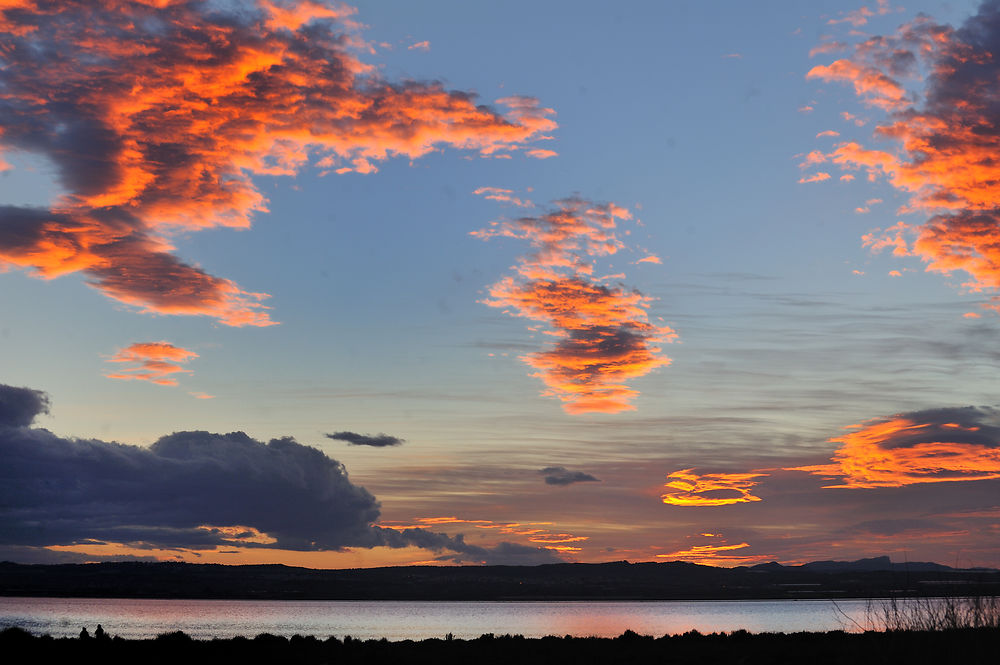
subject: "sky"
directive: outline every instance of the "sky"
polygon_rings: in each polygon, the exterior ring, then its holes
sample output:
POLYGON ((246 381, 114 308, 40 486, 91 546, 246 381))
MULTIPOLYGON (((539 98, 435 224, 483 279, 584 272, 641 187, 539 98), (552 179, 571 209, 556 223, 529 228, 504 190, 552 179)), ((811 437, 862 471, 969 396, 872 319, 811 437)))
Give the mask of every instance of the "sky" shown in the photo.
POLYGON ((316 567, 681 560, 723 566, 871 557, 1000 568, 1000 409, 995 391, 1000 304, 1000 176, 994 155, 1000 147, 1000 2, 625 2, 480 3, 379 1, 351 6, 315 0, 115 0, 97 10, 83 0, 0 0, 0 558, 28 563, 136 558, 221 563, 278 563, 316 567))

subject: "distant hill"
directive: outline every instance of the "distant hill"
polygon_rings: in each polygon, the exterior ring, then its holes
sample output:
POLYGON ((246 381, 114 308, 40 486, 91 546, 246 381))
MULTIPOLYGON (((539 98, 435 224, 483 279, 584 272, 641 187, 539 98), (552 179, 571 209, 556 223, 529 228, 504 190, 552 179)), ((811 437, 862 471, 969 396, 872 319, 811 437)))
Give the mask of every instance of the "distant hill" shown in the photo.
MULTIPOLYGON (((958 569, 944 565, 931 562, 914 562, 892 563, 888 556, 868 558, 853 561, 816 561, 797 566, 783 566, 775 562, 753 566, 752 569, 765 569, 770 571, 787 570, 802 570, 818 572, 841 572, 862 571, 866 572, 879 571, 891 571, 915 573, 920 572, 935 572, 954 571, 958 569)), ((975 570, 989 570, 987 569, 971 569, 975 570)))
POLYGON ((793 567, 773 563, 727 569, 681 562, 630 563, 625 561, 596 564, 573 563, 532 566, 408 566, 365 569, 321 570, 274 565, 233 565, 133 562, 49 565, 0 564, 0 596, 196 598, 242 599, 445 600, 722 599, 883 597, 906 595, 1000 594, 1000 571, 987 569, 963 570, 927 563, 892 564, 886 556, 852 562, 821 561, 793 567))

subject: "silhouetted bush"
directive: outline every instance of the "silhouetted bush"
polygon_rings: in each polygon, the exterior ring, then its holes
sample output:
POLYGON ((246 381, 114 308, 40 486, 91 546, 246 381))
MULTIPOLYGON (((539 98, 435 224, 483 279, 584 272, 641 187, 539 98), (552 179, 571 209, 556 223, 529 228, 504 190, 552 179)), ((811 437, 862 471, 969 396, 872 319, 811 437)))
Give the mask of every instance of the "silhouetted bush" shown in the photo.
POLYGON ((899 632, 754 634, 743 631, 705 635, 692 631, 683 635, 652 637, 628 631, 616 638, 572 637, 525 638, 519 635, 484 636, 467 640, 462 638, 391 642, 387 640, 327 639, 296 635, 289 639, 265 633, 254 638, 195 640, 178 630, 147 640, 56 639, 36 637, 16 627, 0 631, 0 662, 13 664, 64 664, 98 662, 104 665, 192 665, 220 663, 302 665, 470 665, 527 665, 556 663, 562 665, 608 665, 646 663, 673 665, 737 663, 778 665, 807 663, 811 665, 856 664, 905 665, 928 662, 938 665, 994 665, 1000 652, 1000 628, 989 628, 899 632))

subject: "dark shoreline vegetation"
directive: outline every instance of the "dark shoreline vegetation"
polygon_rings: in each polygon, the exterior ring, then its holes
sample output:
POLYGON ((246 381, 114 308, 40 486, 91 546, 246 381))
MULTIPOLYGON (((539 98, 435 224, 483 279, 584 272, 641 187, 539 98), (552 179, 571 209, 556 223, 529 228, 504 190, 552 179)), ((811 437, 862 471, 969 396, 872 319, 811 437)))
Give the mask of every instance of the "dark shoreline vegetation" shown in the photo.
POLYGON ((0 653, 7 664, 89 662, 164 665, 208 663, 270 663, 316 665, 325 663, 377 665, 383 663, 415 665, 545 663, 609 665, 646 662, 708 665, 725 663, 800 664, 808 661, 812 665, 869 663, 911 665, 916 663, 957 664, 996 663, 1000 647, 1000 629, 992 628, 920 631, 797 633, 772 633, 752 634, 745 631, 704 635, 693 631, 680 635, 657 637, 639 635, 629 631, 616 638, 570 637, 525 638, 517 635, 486 635, 469 640, 446 638, 415 641, 361 640, 294 636, 290 638, 264 634, 251 638, 194 640, 182 632, 166 633, 150 640, 126 640, 115 637, 59 638, 35 636, 16 627, 0 631, 0 653))
POLYGON ((799 566, 784 566, 774 563, 746 567, 720 568, 681 562, 645 563, 614 562, 599 564, 568 563, 533 566, 408 566, 362 569, 323 570, 274 565, 230 565, 156 562, 126 562, 48 565, 0 563, 0 596, 45 597, 143 598, 274 600, 701 600, 812 599, 1000 596, 1000 571, 989 569, 962 570, 931 563, 890 563, 888 556, 851 562, 816 562, 799 566))

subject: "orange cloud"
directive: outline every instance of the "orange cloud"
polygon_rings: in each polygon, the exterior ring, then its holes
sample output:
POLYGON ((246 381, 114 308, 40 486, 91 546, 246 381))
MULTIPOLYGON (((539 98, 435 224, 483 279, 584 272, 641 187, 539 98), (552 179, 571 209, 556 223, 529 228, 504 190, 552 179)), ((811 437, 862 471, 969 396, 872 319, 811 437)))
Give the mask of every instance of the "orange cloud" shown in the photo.
POLYGON ((830 174, 825 172, 819 172, 813 176, 805 177, 801 178, 798 182, 801 184, 817 182, 821 182, 830 179, 830 174))
POLYGON ((739 503, 760 501, 761 499, 750 492, 759 483, 758 479, 769 475, 761 472, 737 473, 695 474, 692 469, 684 469, 667 475, 668 482, 664 485, 666 492, 660 496, 664 504, 682 506, 718 506, 739 503))
POLYGON ((787 470, 803 471, 824 477, 834 482, 828 488, 873 488, 898 487, 920 483, 967 481, 1000 478, 1000 427, 991 424, 997 415, 992 411, 969 407, 958 409, 942 409, 897 415, 886 419, 878 419, 850 426, 853 431, 829 441, 842 444, 834 453, 829 464, 798 467, 787 470))
POLYGON ((407 47, 409 51, 410 50, 414 50, 429 51, 431 47, 430 41, 425 40, 413 44, 407 47))
POLYGON ((845 50, 848 46, 846 43, 838 41, 826 41, 812 48, 809 52, 809 58, 821 54, 836 52, 845 50))
POLYGON ((535 251, 518 259, 515 276, 506 276, 491 286, 484 304, 504 309, 508 314, 541 322, 551 328, 544 332, 557 340, 547 349, 521 357, 548 388, 543 394, 561 399, 565 411, 575 414, 589 412, 614 413, 635 408, 629 403, 639 393, 624 384, 670 362, 657 344, 672 341, 677 335, 670 327, 650 324, 646 313, 652 299, 622 286, 607 286, 594 277, 594 258, 615 254, 625 246, 615 233, 618 221, 631 219, 630 211, 613 203, 597 204, 578 197, 555 202, 555 209, 535 217, 528 216, 492 223, 490 227, 471 234, 483 239, 506 237, 527 240, 535 251))
POLYGON ((799 165, 800 168, 804 168, 827 161, 828 157, 822 151, 814 150, 807 154, 803 161, 799 165))
POLYGON ((480 187, 473 191, 473 194, 480 195, 489 200, 493 200, 508 203, 520 207, 532 207, 534 204, 529 200, 516 197, 512 190, 494 187, 480 187))
POLYGON ((131 365, 104 375, 108 378, 123 380, 141 380, 161 385, 176 386, 178 381, 172 375, 179 373, 193 373, 181 365, 198 356, 195 352, 173 345, 167 342, 157 342, 135 343, 119 351, 107 361, 131 365))
POLYGON ((836 137, 840 135, 839 132, 832 130, 825 130, 817 133, 816 138, 829 137, 836 137))
MULTIPOLYGON (((995 83, 1000 72, 995 46, 1000 40, 1000 26, 985 9, 958 30, 922 18, 903 26, 894 35, 869 39, 857 45, 851 59, 838 61, 838 74, 826 70, 810 72, 810 76, 853 82, 858 95, 880 95, 894 102, 882 106, 888 113, 874 130, 877 138, 891 143, 890 150, 869 150, 856 143, 843 144, 833 154, 833 161, 847 168, 866 168, 870 179, 881 177, 911 197, 901 212, 929 214, 927 221, 877 241, 866 241, 874 250, 886 246, 902 247, 900 254, 918 255, 927 270, 949 275, 958 271, 970 276, 963 286, 973 291, 1000 291, 1000 188, 1000 119, 996 112, 998 95, 995 83), (908 98, 894 93, 873 92, 858 81, 880 80, 894 76, 912 76, 917 72, 927 72, 921 93, 908 98)), ((994 300, 992 309, 1000 309, 1000 301, 994 300)))
POLYGON ((841 18, 835 19, 830 19, 826 22, 831 25, 835 25, 841 23, 847 23, 856 28, 860 27, 867 24, 869 19, 877 15, 884 15, 890 12, 889 0, 877 0, 875 11, 865 6, 861 7, 856 10, 845 12, 841 12, 841 18))
POLYGON ((247 526, 222 526, 202 525, 195 528, 216 536, 221 540, 227 543, 240 544, 247 544, 268 545, 278 543, 277 539, 253 527, 247 526))
POLYGON ((636 264, 645 263, 662 264, 662 260, 658 256, 654 255, 648 255, 640 259, 635 262, 636 264))
POLYGON ((871 211, 871 206, 880 203, 882 203, 882 199, 874 198, 876 199, 870 199, 866 201, 864 206, 860 206, 855 208, 855 212, 861 214, 866 214, 871 211))
POLYGON ((532 149, 527 151, 526 150, 526 154, 534 158, 539 159, 546 159, 557 156, 559 154, 555 151, 547 149, 532 149))
POLYGON ((441 517, 421 517, 409 522, 381 522, 379 526, 390 529, 402 531, 447 525, 467 525, 479 529, 495 531, 499 534, 521 536, 531 543, 553 551, 570 553, 582 551, 580 547, 567 543, 581 543, 590 537, 551 531, 543 527, 551 526, 552 522, 497 522, 490 520, 466 520, 451 515, 441 517))
POLYGON ((694 545, 688 548, 667 553, 655 554, 656 558, 667 559, 674 561, 683 561, 696 564, 717 566, 721 564, 728 564, 733 566, 751 564, 772 558, 765 555, 732 554, 733 552, 751 547, 746 541, 735 544, 729 544, 721 534, 707 533, 701 533, 701 537, 718 539, 719 544, 694 545))
POLYGON ((292 175, 309 165, 340 172, 374 173, 379 162, 397 156, 414 159, 445 146, 493 157, 518 150, 556 128, 551 111, 532 98, 512 96, 499 101, 506 114, 479 103, 471 93, 446 90, 439 82, 387 82, 347 49, 365 46, 356 36, 350 8, 312 1, 294 3, 265 0, 230 5, 205 1, 128 3, 75 0, 42 4, 26 1, 0 6, 0 32, 4 46, 0 147, 46 155, 56 166, 65 192, 46 209, 0 205, 0 265, 20 267, 45 280, 76 272, 110 298, 150 313, 209 316, 231 327, 273 325, 263 295, 211 274, 176 257, 170 234, 214 227, 247 228, 254 214, 267 210, 267 201, 252 179, 258 175, 292 175))
POLYGON ((862 97, 869 105, 885 109, 897 109, 904 105, 905 92, 902 86, 892 78, 874 67, 860 64, 848 59, 840 59, 828 65, 819 65, 811 69, 806 75, 807 79, 817 78, 826 81, 842 81, 852 83, 857 94, 862 97))

